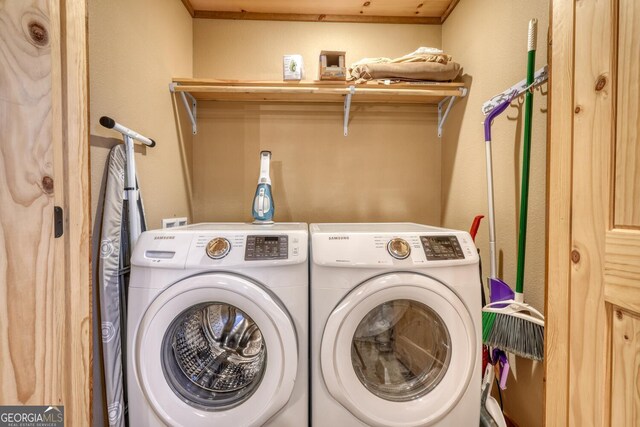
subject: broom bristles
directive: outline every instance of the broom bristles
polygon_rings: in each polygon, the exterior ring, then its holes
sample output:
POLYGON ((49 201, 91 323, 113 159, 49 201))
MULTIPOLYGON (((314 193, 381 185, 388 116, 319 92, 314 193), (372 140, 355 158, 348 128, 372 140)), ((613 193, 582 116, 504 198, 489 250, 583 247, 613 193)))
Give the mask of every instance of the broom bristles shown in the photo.
POLYGON ((482 323, 483 343, 487 341, 492 331, 496 316, 496 312, 488 312, 482 311, 482 323))
MULTIPOLYGON (((487 345, 499 348, 505 351, 510 352, 525 358, 542 361, 544 356, 544 327, 528 320, 507 314, 497 313, 490 332, 487 339, 484 340, 487 345)), ((485 334, 483 330, 483 339, 485 334)))

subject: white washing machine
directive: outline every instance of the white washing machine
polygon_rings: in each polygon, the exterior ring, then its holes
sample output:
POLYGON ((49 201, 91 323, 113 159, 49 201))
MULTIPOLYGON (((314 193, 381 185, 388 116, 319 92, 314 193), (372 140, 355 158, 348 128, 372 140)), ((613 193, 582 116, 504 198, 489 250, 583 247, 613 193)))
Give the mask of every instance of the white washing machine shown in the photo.
POLYGON ((306 224, 297 223, 262 225, 228 223, 224 224, 199 224, 174 229, 150 231, 141 234, 133 253, 128 297, 127 358, 127 377, 130 425, 136 427, 167 426, 219 426, 224 427, 261 426, 298 427, 308 419, 308 229, 306 224))
POLYGON ((478 426, 480 416, 481 360, 481 290, 478 255, 470 235, 465 232, 412 224, 311 224, 311 367, 312 427, 413 426, 478 426))

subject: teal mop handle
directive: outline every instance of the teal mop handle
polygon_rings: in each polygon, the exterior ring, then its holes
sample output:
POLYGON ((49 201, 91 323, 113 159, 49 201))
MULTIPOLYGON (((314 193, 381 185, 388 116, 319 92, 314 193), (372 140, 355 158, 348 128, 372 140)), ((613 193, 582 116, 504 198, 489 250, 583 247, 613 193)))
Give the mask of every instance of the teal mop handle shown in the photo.
MULTIPOLYGON (((516 299, 523 299, 524 280, 525 258, 528 205, 529 179, 530 165, 531 127, 533 108, 533 95, 532 86, 525 93, 524 139, 523 144, 523 154, 522 177, 519 229, 518 252, 516 286, 516 299)), ((526 80, 527 86, 531 86, 534 80, 535 55, 537 35, 537 20, 533 19, 529 22, 528 43, 528 51, 527 74, 526 80)))

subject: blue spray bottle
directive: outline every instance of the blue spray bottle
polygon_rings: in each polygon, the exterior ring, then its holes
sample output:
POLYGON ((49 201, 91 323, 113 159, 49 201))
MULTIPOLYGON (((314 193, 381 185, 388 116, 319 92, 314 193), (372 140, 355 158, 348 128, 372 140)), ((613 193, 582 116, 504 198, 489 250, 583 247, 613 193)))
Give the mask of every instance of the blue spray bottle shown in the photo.
POLYGON ((274 206, 271 189, 270 170, 271 151, 263 151, 260 153, 261 161, 261 169, 252 209, 252 214, 254 219, 254 223, 273 223, 274 210, 274 206))

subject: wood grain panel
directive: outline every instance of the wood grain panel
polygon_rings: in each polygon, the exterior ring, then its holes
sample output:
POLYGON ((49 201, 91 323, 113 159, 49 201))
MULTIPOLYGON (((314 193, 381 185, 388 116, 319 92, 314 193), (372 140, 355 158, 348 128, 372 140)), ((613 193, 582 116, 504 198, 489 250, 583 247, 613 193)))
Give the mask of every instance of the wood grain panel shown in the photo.
MULTIPOLYGON (((63 95, 63 70, 62 59, 63 53, 61 4, 49 1, 51 21, 59 24, 50 26, 52 71, 52 103, 51 107, 52 127, 53 176, 55 184, 53 196, 55 206, 64 207, 66 197, 67 185, 64 179, 63 173, 65 162, 61 148, 63 144, 63 112, 64 108, 63 95)), ((54 252, 53 279, 50 290, 54 296, 50 305, 58 310, 48 310, 47 321, 55 326, 55 334, 51 334, 46 344, 49 351, 64 342, 64 318, 60 318, 60 312, 64 312, 67 283, 64 239, 53 239, 54 252)), ((65 368, 64 353, 59 351, 54 357, 48 357, 48 362, 45 368, 45 381, 55 399, 45 397, 45 402, 54 402, 58 404, 64 404, 65 398, 63 389, 64 373, 65 368)))
MULTIPOLYGON (((281 91, 275 92, 270 90, 266 91, 237 91, 220 91, 198 92, 197 99, 204 101, 260 102, 286 102, 323 103, 344 103, 345 95, 339 92, 330 93, 314 92, 305 92, 299 91, 294 95, 289 91, 281 91)), ((352 103, 372 103, 415 104, 436 104, 445 98, 445 95, 433 94, 428 95, 417 93, 404 93, 396 95, 385 93, 380 94, 360 93, 352 97, 352 103)))
POLYGON ((441 22, 444 23, 449 16, 453 11, 457 5, 459 1, 460 0, 452 0, 448 7, 447 8, 444 12, 441 18, 441 22))
POLYGON ((395 83, 391 85, 386 85, 375 82, 366 82, 356 84, 352 82, 323 81, 317 80, 311 81, 307 80, 297 81, 272 81, 250 80, 216 79, 186 78, 173 78, 173 82, 178 84, 175 88, 176 92, 204 89, 208 86, 213 88, 221 86, 244 86, 248 87, 265 86, 273 88, 323 88, 327 87, 332 88, 347 88, 352 85, 355 85, 357 89, 370 88, 383 90, 408 89, 433 90, 451 90, 465 87, 465 82, 433 82, 395 83))
POLYGON ((554 0, 551 12, 550 24, 552 37, 550 50, 549 133, 547 152, 548 156, 548 198, 547 267, 545 309, 546 322, 545 329, 545 379, 553 379, 545 381, 545 425, 550 426, 563 426, 568 424, 568 410, 569 332, 570 298, 569 287, 571 270, 569 262, 569 255, 571 251, 571 215, 573 126, 571 118, 574 110, 573 100, 574 16, 574 2, 569 0, 554 0))
POLYGON ((615 198, 615 223, 617 227, 632 227, 640 230, 640 101, 640 35, 640 5, 638 1, 628 0, 620 0, 619 13, 618 62, 617 122, 615 198))
POLYGON ((277 21, 318 22, 349 23, 375 23, 398 24, 418 24, 439 25, 442 19, 438 17, 402 16, 382 16, 360 15, 307 14, 293 13, 263 13, 241 12, 211 11, 195 10, 193 18, 202 19, 254 20, 277 21))
MULTIPOLYGON (((346 83, 306 82, 297 82, 293 83, 281 82, 233 81, 211 80, 205 81, 201 80, 173 79, 179 84, 172 86, 175 92, 187 92, 199 100, 224 101, 250 101, 263 102, 267 101, 310 102, 344 102, 346 94, 350 92, 351 84, 346 83)), ((450 96, 460 96, 464 84, 459 82, 449 83, 405 84, 383 85, 367 84, 355 85, 352 103, 362 102, 435 104, 450 96)))
POLYGON ((243 12, 258 13, 341 15, 398 16, 411 16, 442 17, 452 2, 452 0, 374 0, 370 1, 360 0, 325 0, 321 2, 314 0, 300 0, 293 2, 289 0, 245 0, 241 2, 236 0, 190 0, 190 4, 196 12, 201 11, 243 12))
MULTIPOLYGON (((89 168, 89 158, 87 42, 87 6, 84 0, 65 1, 64 15, 63 84, 63 125, 64 143, 58 146, 64 159, 64 167, 66 227, 64 242, 65 246, 64 256, 66 272, 64 286, 66 291, 64 305, 58 307, 58 315, 64 318, 64 364, 58 368, 64 375, 64 401, 67 426, 87 426, 91 424, 92 368, 91 275, 91 234, 89 168)), ((58 252, 56 260, 64 257, 58 252)))
POLYGON ((640 317, 617 309, 613 311, 612 326, 612 372, 611 401, 611 426, 640 426, 640 317))
POLYGON ((83 1, 59 2, 40 0, 31 2, 9 1, 0 4, 0 53, 3 65, 0 69, 0 165, 0 250, 0 404, 65 405, 66 425, 90 425, 90 317, 88 181, 88 135, 86 131, 86 13, 83 1), (66 216, 63 238, 53 240, 53 210, 54 204, 63 207, 66 216))
POLYGON ((637 207, 637 190, 629 189, 635 186, 638 162, 635 157, 638 101, 626 98, 637 89, 637 53, 628 50, 638 49, 637 22, 633 15, 638 2, 609 0, 579 2, 553 1, 553 49, 559 34, 567 35, 568 42, 575 41, 575 64, 565 69, 556 69, 557 63, 567 64, 566 56, 557 58, 554 53, 551 69, 552 99, 551 151, 550 164, 549 289, 547 306, 546 375, 554 380, 546 389, 546 425, 594 426, 607 425, 638 426, 640 402, 639 355, 640 267, 640 234, 633 223, 633 212, 637 207), (573 86, 573 111, 555 109, 563 90, 555 85, 561 81, 573 86), (573 244, 570 262, 563 251, 568 224, 556 215, 570 212, 570 231, 573 244), (554 275, 558 275, 562 284, 568 266, 572 267, 569 293, 554 288, 554 275), (562 167, 573 167, 572 182, 567 185, 554 165, 554 157, 562 167), (550 349, 556 346, 562 351, 562 337, 569 337, 568 359, 550 349), (562 210, 559 197, 572 194, 571 205, 562 210), (562 150, 565 141, 573 143, 573 154, 568 158, 562 150), (560 122, 573 117, 573 133, 560 122), (562 367, 568 367, 570 381, 566 384, 562 367), (570 302, 564 318, 560 313, 566 300, 570 302), (573 35, 563 29, 571 27, 571 21, 576 26, 573 35), (558 334, 560 340, 552 342, 551 331, 558 334), (563 416, 564 404, 568 404, 568 417, 563 416), (619 43, 612 36, 620 34, 619 43))
POLYGON ((193 19, 194 16, 195 18, 195 12, 193 7, 190 1, 188 0, 181 0, 183 4, 193 19))
POLYGON ((52 143, 52 94, 51 23, 48 2, 43 0, 31 2, 11 1, 0 3, 0 53, 2 65, 0 69, 0 148, 0 257, 0 398, 0 404, 33 404, 56 403, 58 395, 53 384, 46 384, 47 368, 58 361, 55 355, 57 324, 49 321, 55 314, 53 279, 54 248, 52 242, 53 193, 54 189, 52 143))
POLYGON ((611 141, 613 121, 612 48, 613 38, 612 1, 588 1, 576 6, 575 18, 575 56, 573 165, 572 232, 574 259, 571 281, 570 359, 569 374, 570 381, 569 426, 598 426, 607 424, 607 346, 602 345, 607 339, 606 327, 607 321, 603 281, 605 234, 610 225, 610 201, 612 145, 611 141))
POLYGON ((605 251, 605 268, 604 272, 605 286, 605 295, 607 302, 640 313, 640 233, 633 230, 615 230, 607 233, 605 251))

